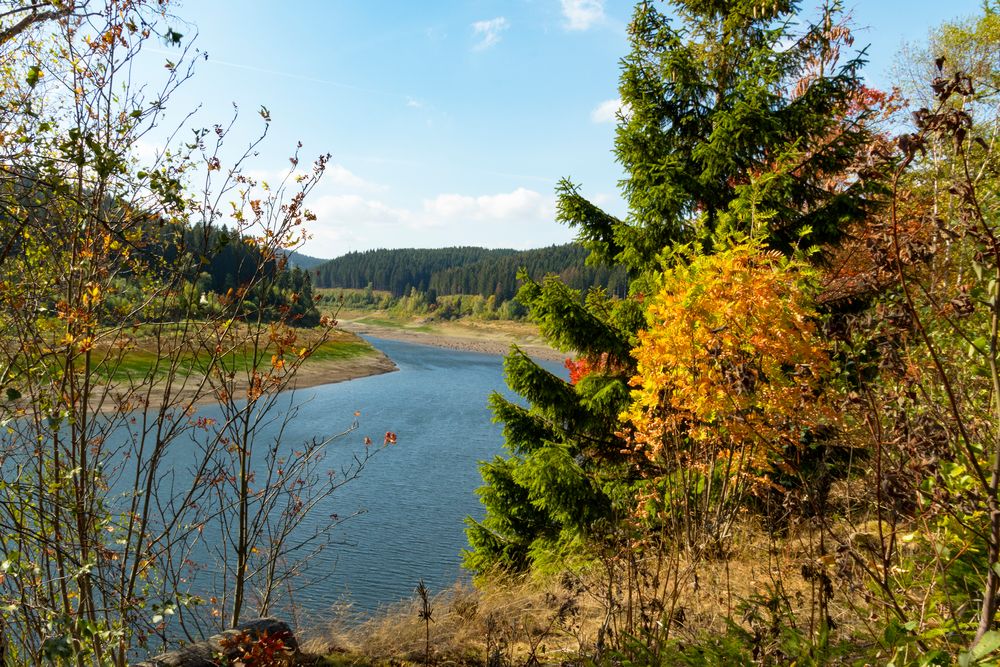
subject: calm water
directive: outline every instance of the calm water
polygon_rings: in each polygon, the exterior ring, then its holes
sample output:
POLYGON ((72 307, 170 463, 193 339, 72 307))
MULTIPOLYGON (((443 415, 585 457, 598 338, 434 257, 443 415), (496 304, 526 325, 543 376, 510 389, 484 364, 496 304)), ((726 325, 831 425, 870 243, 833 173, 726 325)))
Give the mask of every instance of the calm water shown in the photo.
MULTIPOLYGON (((461 552, 466 546, 464 519, 468 516, 482 518, 483 510, 474 491, 482 484, 477 463, 503 453, 501 426, 492 423, 486 400, 492 391, 506 392, 501 356, 449 350, 386 340, 369 339, 400 367, 397 372, 302 390, 289 398, 299 408, 281 436, 281 447, 290 451, 307 441, 326 438, 346 430, 356 418, 360 428, 332 444, 325 463, 336 471, 365 451, 364 436, 380 445, 387 430, 397 433, 398 444, 384 449, 368 462, 359 479, 347 483, 306 516, 303 537, 331 520, 331 515, 347 516, 363 511, 334 530, 335 543, 310 561, 308 571, 294 583, 313 582, 308 588, 294 591, 295 616, 280 608, 273 611, 303 628, 329 619, 331 607, 348 601, 361 614, 412 596, 419 579, 423 579, 433 594, 468 576, 461 568, 461 552)), ((164 461, 164 485, 190 474, 191 454, 184 446, 172 447, 164 461)), ((220 574, 205 554, 204 567, 189 572, 196 593, 200 588, 196 580, 220 574)), ((257 436, 262 448, 277 436, 278 418, 257 436)), ((121 489, 112 488, 111 496, 131 490, 128 463, 122 463, 121 489)), ((198 544, 216 544, 218 527, 209 526, 198 544)), ((217 405, 200 408, 197 416, 220 417, 217 405)), ((549 370, 565 377, 565 371, 558 362, 540 362, 549 370)))
MULTIPOLYGON (((298 417, 286 432, 285 441, 292 443, 340 432, 352 422, 355 409, 361 412, 360 428, 334 447, 347 458, 366 434, 380 444, 387 430, 398 434, 398 444, 382 452, 369 463, 360 479, 343 486, 326 506, 313 513, 310 521, 326 521, 332 512, 344 516, 360 509, 366 511, 336 530, 338 542, 311 563, 311 575, 322 580, 294 597, 303 619, 324 616, 325 609, 348 596, 357 610, 368 611, 411 595, 420 577, 434 593, 467 575, 461 570, 461 551, 466 545, 463 518, 484 514, 474 490, 482 484, 477 463, 502 452, 501 426, 492 423, 486 400, 491 390, 505 390, 501 356, 449 350, 380 339, 369 339, 400 366, 397 372, 299 391, 294 400, 303 403, 298 417)), ((564 374, 559 363, 541 362, 548 370, 564 374)))

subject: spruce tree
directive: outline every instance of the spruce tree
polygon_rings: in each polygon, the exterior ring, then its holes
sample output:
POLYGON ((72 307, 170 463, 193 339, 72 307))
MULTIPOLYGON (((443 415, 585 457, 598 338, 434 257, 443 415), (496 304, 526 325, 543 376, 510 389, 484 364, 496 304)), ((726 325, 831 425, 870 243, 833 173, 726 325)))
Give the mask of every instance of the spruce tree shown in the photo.
POLYGON ((801 243, 821 246, 838 240, 849 223, 870 211, 880 190, 874 167, 861 160, 871 136, 865 127, 870 112, 861 102, 860 56, 840 63, 841 51, 853 43, 848 29, 837 22, 837 8, 827 8, 818 21, 796 32, 798 2, 746 0, 673 0, 674 19, 650 2, 639 3, 629 30, 632 51, 623 59, 620 86, 623 116, 617 130, 615 154, 627 174, 622 184, 629 213, 623 221, 607 214, 586 201, 568 179, 559 183, 559 219, 579 229, 594 258, 642 270, 655 266, 659 252, 675 243, 696 240, 710 247, 713 239, 738 231, 767 238, 772 246, 784 250, 801 243))
POLYGON ((789 1, 719 0, 673 0, 672 17, 649 1, 638 4, 628 32, 632 51, 623 59, 620 86, 623 113, 617 130, 615 154, 627 173, 622 184, 629 214, 622 220, 591 204, 568 179, 559 183, 558 219, 578 229, 578 238, 591 252, 589 261, 627 268, 632 279, 629 298, 615 301, 599 291, 583 298, 554 279, 527 281, 518 295, 552 346, 576 357, 570 383, 548 373, 515 348, 506 360, 507 383, 529 403, 527 408, 496 395, 490 399, 496 420, 502 422, 508 455, 483 464, 485 519, 469 522, 467 566, 480 573, 496 568, 521 569, 561 556, 616 524, 617 500, 630 494, 633 470, 622 454, 619 416, 628 404, 636 332, 645 325, 641 302, 655 272, 675 245, 694 242, 708 253, 717 240, 736 234, 762 238, 767 245, 785 251, 805 245, 824 247, 837 241, 848 226, 877 204, 877 170, 861 158, 869 138, 857 57, 839 65, 840 51, 851 44, 850 34, 838 21, 837 7, 827 7, 816 23, 796 29, 798 3, 789 1))
POLYGON ((480 466, 485 482, 479 493, 488 513, 482 522, 469 520, 468 533, 471 549, 466 555, 466 566, 480 574, 498 567, 517 570, 549 561, 559 561, 583 545, 586 535, 615 523, 616 497, 628 489, 628 469, 617 434, 619 415, 629 396, 627 381, 635 370, 630 355, 633 333, 642 323, 642 310, 635 300, 611 300, 602 289, 592 290, 584 303, 578 293, 552 276, 539 283, 521 274, 524 284, 518 295, 550 344, 580 357, 579 365, 570 364, 571 382, 567 383, 535 363, 522 350, 514 348, 505 361, 507 384, 531 405, 527 408, 494 392, 490 400, 496 421, 504 422, 503 434, 510 457, 498 457, 480 466))

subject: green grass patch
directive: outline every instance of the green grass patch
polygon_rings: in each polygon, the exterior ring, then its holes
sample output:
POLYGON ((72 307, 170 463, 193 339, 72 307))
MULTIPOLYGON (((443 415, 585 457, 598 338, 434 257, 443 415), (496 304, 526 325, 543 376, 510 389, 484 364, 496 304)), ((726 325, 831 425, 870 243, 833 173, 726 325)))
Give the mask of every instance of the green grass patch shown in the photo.
POLYGON ((317 348, 305 362, 306 364, 317 361, 338 361, 373 355, 378 353, 372 346, 365 342, 341 341, 328 341, 317 348))
MULTIPOLYGON (((115 381, 140 380, 150 374, 157 362, 157 356, 155 352, 144 350, 131 350, 118 355, 110 355, 96 364, 95 369, 97 375, 105 379, 109 378, 115 381)), ((156 378, 165 377, 168 373, 170 363, 163 363, 156 370, 156 378)))
MULTIPOLYGON (((208 372, 212 361, 210 350, 176 350, 181 339, 168 334, 162 342, 164 349, 171 347, 174 352, 160 354, 156 335, 135 338, 124 351, 102 346, 95 347, 90 354, 91 384, 137 385, 164 381, 171 375, 171 368, 175 368, 177 378, 198 377, 208 372)), ((302 363, 302 369, 325 363, 346 363, 351 360, 377 355, 378 351, 366 342, 355 337, 335 334, 334 339, 320 343, 302 363)), ((57 381, 62 373, 62 351, 54 350, 51 356, 47 355, 34 362, 22 356, 18 358, 11 370, 13 376, 30 376, 41 382, 57 381)), ((255 351, 252 344, 245 343, 216 360, 217 368, 226 374, 233 372, 245 373, 254 366, 255 351)), ((299 330, 299 341, 289 347, 284 356, 285 364, 296 362, 298 351, 304 347, 310 348, 325 334, 323 329, 299 330)), ((256 366, 261 372, 268 371, 276 347, 272 344, 256 350, 256 366)), ((78 377, 84 368, 84 358, 82 354, 74 360, 78 377)))
MULTIPOLYGON (((109 359, 108 363, 95 366, 95 372, 101 378, 115 382, 138 382, 148 377, 155 367, 154 379, 167 377, 171 361, 163 359, 157 368, 157 354, 147 350, 137 349, 125 352, 120 359, 109 359)), ((376 350, 365 342, 333 340, 322 343, 304 360, 303 367, 322 362, 337 362, 377 354, 376 350)), ((234 350, 220 357, 217 363, 222 368, 228 370, 246 370, 253 365, 254 351, 251 346, 241 349, 234 350)), ((196 354, 188 352, 181 354, 177 363, 180 374, 198 375, 207 372, 211 357, 208 353, 196 354)), ((263 369, 270 365, 272 350, 265 348, 257 352, 259 366, 263 369)), ((286 361, 294 357, 294 353, 286 353, 286 361)))
MULTIPOLYGON (((319 296, 326 298, 339 298, 340 295, 349 296, 364 296, 368 290, 361 288, 313 288, 314 297, 319 296)), ((378 298, 391 297, 392 293, 387 290, 371 290, 372 297, 378 298)))
POLYGON ((401 665, 405 664, 395 660, 391 662, 375 662, 361 655, 347 652, 341 653, 333 653, 319 657, 317 667, 382 667, 391 664, 401 665))

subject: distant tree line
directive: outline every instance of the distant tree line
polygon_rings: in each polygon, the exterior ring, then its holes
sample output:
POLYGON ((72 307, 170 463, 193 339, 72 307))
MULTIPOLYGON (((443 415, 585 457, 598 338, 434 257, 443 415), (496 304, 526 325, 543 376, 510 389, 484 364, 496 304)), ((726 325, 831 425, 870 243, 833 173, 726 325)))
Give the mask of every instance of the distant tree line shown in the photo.
MULTIPOLYGON (((257 243, 228 226, 194 225, 170 222, 134 210, 130 213, 141 219, 136 230, 109 243, 111 256, 118 262, 132 256, 132 268, 120 271, 115 292, 105 300, 102 319, 118 323, 126 313, 135 313, 134 305, 143 301, 143 289, 128 278, 135 275, 158 276, 169 285, 173 307, 161 312, 160 316, 175 319, 225 310, 228 301, 240 302, 233 315, 242 318, 260 316, 265 321, 285 320, 293 325, 309 327, 319 325, 320 315, 312 296, 312 278, 308 269, 293 261, 294 253, 265 256, 257 243)), ((28 172, 11 185, 12 194, 21 210, 31 210, 33 223, 39 234, 56 236, 66 222, 48 208, 57 196, 59 187, 44 183, 38 173, 28 172)), ((8 232, 17 228, 16 221, 8 214, 0 210, 0 246, 5 256, 16 256, 28 250, 20 236, 8 232)), ((121 203, 106 198, 101 204, 102 211, 111 211, 121 203)), ((295 256, 300 259, 319 261, 305 256, 295 256)))
POLYGON ((316 287, 362 289, 370 285, 376 290, 388 291, 395 297, 409 296, 413 290, 427 294, 432 304, 438 295, 452 295, 459 294, 493 296, 498 304, 512 299, 518 288, 518 272, 523 268, 532 279, 555 274, 573 288, 584 290, 593 287, 603 287, 613 294, 624 294, 627 284, 627 275, 623 269, 584 264, 588 253, 582 246, 574 243, 524 251, 462 247, 438 249, 383 249, 349 253, 314 269, 316 287))
POLYGON ((251 243, 236 230, 231 230, 225 226, 209 228, 174 224, 160 227, 147 244, 148 258, 152 264, 161 263, 164 275, 179 275, 184 277, 182 293, 187 292, 191 299, 198 299, 201 309, 213 307, 252 285, 242 301, 240 317, 262 317, 264 321, 285 320, 296 326, 317 326, 320 316, 313 299, 311 275, 308 270, 290 266, 286 257, 265 257, 257 244, 251 243))
POLYGON ((311 270, 329 261, 328 259, 310 256, 293 250, 284 253, 287 258, 287 263, 289 267, 293 268, 297 267, 306 270, 311 270))

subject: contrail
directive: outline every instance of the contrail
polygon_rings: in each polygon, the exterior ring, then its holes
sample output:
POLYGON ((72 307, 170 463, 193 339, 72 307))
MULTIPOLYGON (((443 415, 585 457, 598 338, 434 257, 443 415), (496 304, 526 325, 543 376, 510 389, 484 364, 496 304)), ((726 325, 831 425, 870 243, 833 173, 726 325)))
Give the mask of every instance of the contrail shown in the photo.
MULTIPOLYGON (((331 86, 371 94, 396 98, 405 101, 412 98, 380 90, 362 87, 351 84, 280 71, 249 65, 221 60, 211 57, 206 54, 197 56, 209 63, 257 73, 331 86)), ((166 51, 149 47, 148 52, 160 55, 171 56, 177 54, 166 51)))

